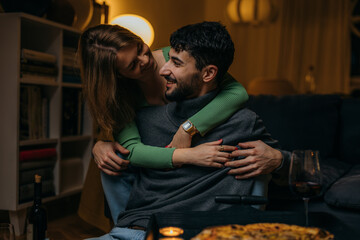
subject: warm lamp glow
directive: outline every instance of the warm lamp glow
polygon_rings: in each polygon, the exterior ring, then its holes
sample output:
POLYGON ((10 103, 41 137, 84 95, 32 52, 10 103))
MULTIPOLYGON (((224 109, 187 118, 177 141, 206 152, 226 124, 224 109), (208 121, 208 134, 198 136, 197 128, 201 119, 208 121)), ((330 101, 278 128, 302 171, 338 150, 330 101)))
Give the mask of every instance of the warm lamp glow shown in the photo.
POLYGON ((227 6, 227 12, 230 20, 236 23, 242 22, 244 23, 248 23, 256 25, 263 22, 269 21, 271 17, 272 11, 270 0, 230 0, 227 6))
POLYGON ((115 17, 111 22, 111 24, 116 24, 128 29, 143 39, 144 42, 150 47, 154 40, 154 30, 152 26, 149 21, 142 17, 137 15, 131 14, 126 14, 115 17))
POLYGON ((238 0, 230 0, 227 6, 227 12, 229 17, 231 21, 235 23, 239 23, 241 19, 240 20, 239 11, 239 4, 238 0))

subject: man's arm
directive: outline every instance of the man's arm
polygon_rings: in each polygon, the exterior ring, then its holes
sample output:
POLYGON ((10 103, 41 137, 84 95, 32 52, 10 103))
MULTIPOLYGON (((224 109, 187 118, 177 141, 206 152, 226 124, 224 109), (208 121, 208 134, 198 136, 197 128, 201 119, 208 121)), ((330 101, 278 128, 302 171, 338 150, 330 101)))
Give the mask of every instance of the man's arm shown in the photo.
POLYGON ((267 131, 261 119, 257 116, 252 132, 251 138, 256 141, 243 142, 238 144, 242 149, 232 152, 232 157, 245 157, 242 159, 231 161, 226 163, 225 166, 234 168, 229 171, 229 174, 235 175, 236 179, 243 179, 265 174, 273 173, 275 178, 287 179, 289 169, 290 153, 278 149, 278 142, 270 137, 272 136, 267 131))

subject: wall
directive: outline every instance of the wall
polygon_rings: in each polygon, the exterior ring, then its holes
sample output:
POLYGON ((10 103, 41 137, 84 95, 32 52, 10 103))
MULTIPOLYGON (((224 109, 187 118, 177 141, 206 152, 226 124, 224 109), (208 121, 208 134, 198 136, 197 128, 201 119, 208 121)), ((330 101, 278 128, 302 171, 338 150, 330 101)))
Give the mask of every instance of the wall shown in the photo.
MULTIPOLYGON (((276 21, 255 27, 249 25, 243 24, 232 23, 227 16, 226 12, 226 8, 228 1, 222 1, 206 0, 205 3, 206 6, 204 14, 205 19, 210 21, 221 21, 227 28, 231 35, 235 45, 235 54, 234 61, 229 71, 235 78, 245 86, 248 84, 251 79, 265 75, 271 77, 277 76, 278 62, 274 61, 280 52, 279 39, 279 29, 281 26, 278 15, 276 21), (258 64, 262 61, 266 61, 266 64, 258 64)), ((273 1, 275 9, 279 9, 278 0, 273 1)))
POLYGON ((305 91, 304 79, 310 65, 315 67, 315 78, 317 87, 315 93, 325 94, 334 93, 348 93, 350 84, 350 39, 349 22, 351 11, 350 0, 339 1, 335 0, 271 0, 277 16, 272 22, 256 27, 243 24, 234 24, 229 22, 225 13, 227 1, 205 0, 204 19, 209 20, 220 20, 227 26, 235 44, 236 49, 234 62, 229 72, 246 87, 252 79, 259 77, 274 78, 284 78, 291 82, 300 94, 305 91))
POLYGON ((109 13, 109 21, 118 15, 131 13, 139 15, 147 19, 154 26, 155 36, 154 42, 151 48, 154 49, 169 45, 169 37, 171 33, 180 27, 188 24, 203 21, 203 16, 204 0, 128 0, 106 0, 106 3, 110 6, 109 13))

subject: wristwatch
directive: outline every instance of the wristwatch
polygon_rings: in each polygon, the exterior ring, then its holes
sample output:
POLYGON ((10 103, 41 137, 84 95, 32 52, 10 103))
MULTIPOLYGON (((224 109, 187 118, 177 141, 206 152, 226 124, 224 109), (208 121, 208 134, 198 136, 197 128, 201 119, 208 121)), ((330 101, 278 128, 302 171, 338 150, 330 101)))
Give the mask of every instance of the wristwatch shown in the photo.
POLYGON ((192 136, 199 132, 196 128, 191 122, 191 121, 188 120, 186 121, 182 124, 182 127, 186 133, 187 132, 190 135, 192 136))

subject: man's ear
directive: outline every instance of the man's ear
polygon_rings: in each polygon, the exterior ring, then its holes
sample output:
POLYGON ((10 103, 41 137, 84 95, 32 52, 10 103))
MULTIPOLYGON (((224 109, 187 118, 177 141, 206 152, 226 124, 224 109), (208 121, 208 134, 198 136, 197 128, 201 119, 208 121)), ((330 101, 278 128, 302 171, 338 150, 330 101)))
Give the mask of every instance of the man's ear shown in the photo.
POLYGON ((203 68, 202 73, 202 77, 204 82, 210 82, 216 78, 218 71, 218 67, 214 65, 207 65, 207 66, 203 68))

